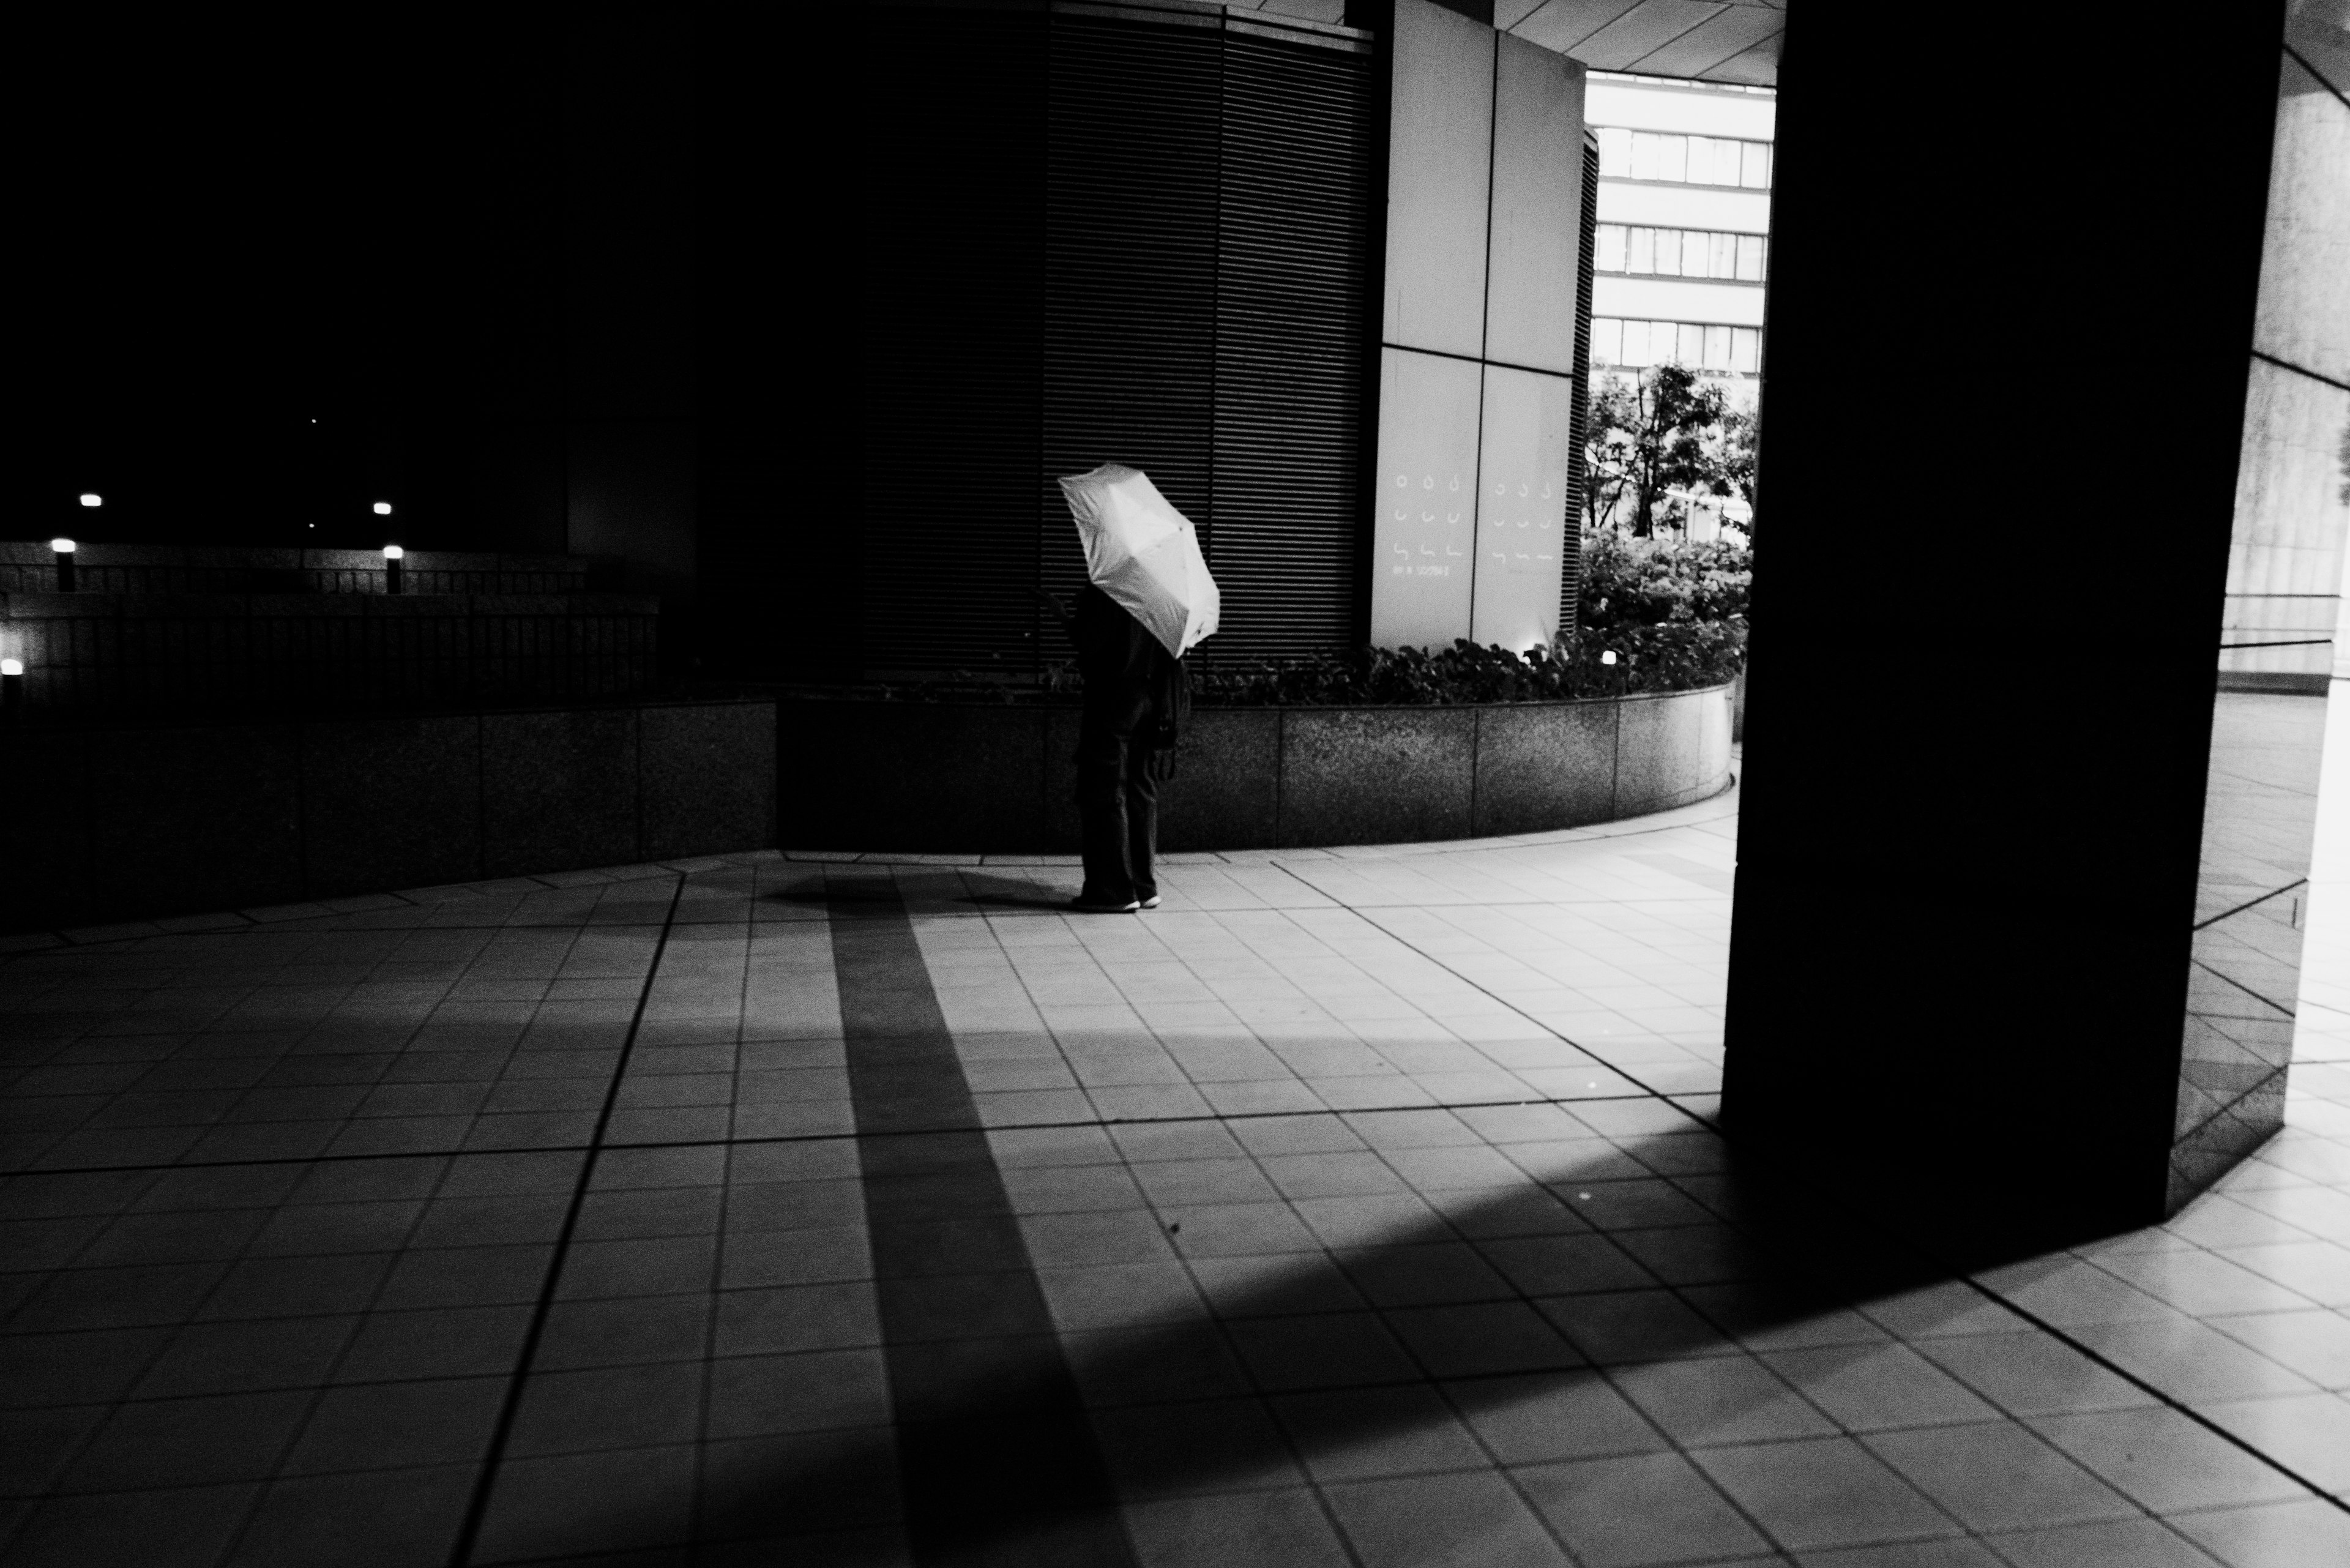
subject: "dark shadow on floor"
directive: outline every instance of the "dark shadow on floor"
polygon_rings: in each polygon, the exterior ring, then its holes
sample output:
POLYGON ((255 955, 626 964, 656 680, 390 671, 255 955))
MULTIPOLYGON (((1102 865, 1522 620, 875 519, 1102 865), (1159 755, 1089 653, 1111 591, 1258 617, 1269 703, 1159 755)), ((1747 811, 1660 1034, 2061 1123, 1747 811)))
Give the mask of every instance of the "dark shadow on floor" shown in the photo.
POLYGON ((903 867, 836 866, 829 883, 821 866, 763 897, 779 902, 823 907, 900 904, 917 913, 962 913, 973 909, 1014 909, 1049 912, 1065 912, 1082 878, 1077 867, 1039 867, 1040 873, 1059 886, 1046 886, 1033 878, 943 867, 912 872, 903 867), (889 885, 878 873, 895 869, 901 875, 889 885), (867 878, 846 875, 857 871, 868 872, 867 878))
MULTIPOLYGON (((1953 1269, 1826 1210, 1740 1179, 1719 1138, 1692 1123, 1689 1132, 1635 1138, 1516 1189, 1466 1195, 1439 1218, 1283 1257, 1246 1251, 1266 1243, 1194 1213, 1166 1242, 1209 1276, 1209 1312, 1174 1321, 1065 1332, 1059 1335, 1114 1487, 1128 1501, 1299 1476, 1298 1457, 1395 1438, 1452 1409, 1472 1421, 1600 1382, 1595 1367, 1683 1359, 1860 1301, 1950 1279, 1953 1269)), ((954 1304, 924 1344, 891 1345, 892 1376, 919 1376, 933 1473, 941 1456, 983 1490, 993 1474, 1071 1460, 1035 1449, 1026 1436, 1057 1428, 1061 1372, 1051 1345, 989 1332, 992 1304, 1033 1300, 1037 1275, 941 1273, 931 1283, 954 1304)), ((790 1545, 792 1562, 856 1564, 904 1561, 899 1453, 889 1434, 868 1429, 779 1441, 766 1464, 735 1463, 712 1473, 698 1532, 702 1542, 790 1545)), ((919 1563, 1092 1564, 1095 1521, 1036 1508, 994 1514, 948 1549, 916 1553, 919 1563)), ((1057 1217, 1063 1232, 1099 1231, 1099 1262, 1149 1261, 1162 1223, 1145 1213, 1081 1210, 1057 1217)), ((1710 1396, 1706 1419, 1719 1428, 1780 1390, 1733 1378, 1710 1396)), ((1213 1123, 1153 1129, 1211 1143, 1226 1136, 1213 1123)), ((1001 1495, 1038 1496, 1034 1488, 1006 1484, 1001 1495)), ((1337 1116, 1297 1118, 1336 1127, 1337 1116)))
MULTIPOLYGON (((1458 1414, 1480 1429, 1544 1401, 1642 1426, 1597 1371, 1730 1352, 1745 1337, 2042 1250, 2064 1239, 2039 1231, 1929 1256, 1900 1228, 1853 1216, 1816 1179, 1743 1167, 1714 1130, 1657 1099, 1582 1104, 1601 1139, 1544 1102, 1478 1111, 1489 1184, 1415 1197, 1368 1179, 1350 1125, 1376 1147, 1418 1112, 1142 1123, 1108 1129, 1067 1128, 1063 1148, 979 1133, 910 936, 909 914, 1035 898, 1035 884, 960 870, 834 867, 773 896, 831 907, 853 1082, 859 1103, 859 1156, 897 1430, 819 1431, 733 1447, 704 1472, 691 1560, 1045 1566, 1133 1562, 1112 1496, 1128 1501, 1305 1479, 1314 1456, 1401 1437, 1458 1414), (1156 1158, 1222 1160, 1220 1194, 1137 1208, 1126 1173, 1156 1158), (1251 1152, 1309 1174, 1327 1159, 1329 1197, 1280 1195, 1248 1159, 1251 1152), (1132 1299, 1083 1295, 1061 1271, 1125 1265, 1134 1270, 1132 1299), (1533 1175, 1491 1158, 1494 1147, 1518 1148, 1533 1175), (1098 1477, 1083 1484, 1038 1484, 1039 1474, 1098 1477), (1200 1294, 1171 1287, 1180 1259, 1200 1294), (926 1123, 920 1106, 966 1107, 926 1123)), ((1714 1431, 1786 1391, 1742 1362, 1741 1376, 1700 1377, 1690 1394, 1714 1431)), ((615 1539, 661 1540, 652 1520, 614 1520, 615 1539)), ((1727 1552, 1772 1550, 1759 1536, 1727 1552)))

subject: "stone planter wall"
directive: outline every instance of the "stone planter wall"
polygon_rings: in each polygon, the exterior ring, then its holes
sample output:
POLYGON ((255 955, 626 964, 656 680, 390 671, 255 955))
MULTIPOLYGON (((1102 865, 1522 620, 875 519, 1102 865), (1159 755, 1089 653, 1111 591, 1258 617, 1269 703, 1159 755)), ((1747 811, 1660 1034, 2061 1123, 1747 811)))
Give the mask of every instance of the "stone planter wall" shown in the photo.
MULTIPOLYGON (((1421 841, 1535 832, 1634 816, 1705 799, 1728 784, 1731 719, 1730 686, 1691 691, 1556 703, 1367 708, 1198 709, 1179 756, 1178 776, 1162 793, 1161 847, 1171 852, 1421 841)), ((1077 817, 1071 795, 1077 710, 1033 706, 884 702, 797 697, 778 703, 780 839, 789 848, 933 852, 1072 852, 1077 846, 1077 817)))

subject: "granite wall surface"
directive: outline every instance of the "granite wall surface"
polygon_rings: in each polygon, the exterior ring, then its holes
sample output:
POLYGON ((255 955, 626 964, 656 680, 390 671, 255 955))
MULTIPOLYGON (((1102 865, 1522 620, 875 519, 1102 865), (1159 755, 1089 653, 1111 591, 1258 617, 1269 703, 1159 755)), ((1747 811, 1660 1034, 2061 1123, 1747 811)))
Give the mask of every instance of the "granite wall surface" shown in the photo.
POLYGON ((274 722, 17 729, 5 738, 8 763, 0 776, 0 931, 21 931, 252 907, 454 881, 759 848, 775 842, 775 703, 764 700, 649 701, 554 708, 329 718, 274 722))
MULTIPOLYGON (((1728 784, 1732 714, 1729 686, 1690 691, 1572 702, 1415 707, 1198 710, 1182 741, 1176 778, 1162 790, 1161 847, 1171 852, 1421 841, 1543 831, 1632 816, 1702 800, 1728 784)), ((780 836, 787 848, 934 852, 1070 852, 1079 828, 1072 794, 1078 712, 1067 708, 785 698, 779 703, 780 836)))

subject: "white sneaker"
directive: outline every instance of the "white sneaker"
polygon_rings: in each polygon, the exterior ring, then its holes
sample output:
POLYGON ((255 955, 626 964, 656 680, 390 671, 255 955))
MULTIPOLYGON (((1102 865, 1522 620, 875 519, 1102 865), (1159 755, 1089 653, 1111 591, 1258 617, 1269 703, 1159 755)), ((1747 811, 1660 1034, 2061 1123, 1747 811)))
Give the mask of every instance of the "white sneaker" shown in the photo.
POLYGON ((1153 909, 1159 907, 1161 900, 1159 896, 1154 894, 1139 902, 1139 908, 1144 909, 1153 909))

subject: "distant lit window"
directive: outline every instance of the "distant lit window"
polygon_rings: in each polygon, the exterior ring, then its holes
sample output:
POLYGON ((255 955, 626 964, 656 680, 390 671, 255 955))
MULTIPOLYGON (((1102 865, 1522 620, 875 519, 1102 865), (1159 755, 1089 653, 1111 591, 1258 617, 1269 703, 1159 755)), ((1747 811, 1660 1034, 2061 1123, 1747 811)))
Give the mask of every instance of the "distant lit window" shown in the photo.
POLYGON ((1753 374, 1759 370, 1760 329, 1722 325, 1596 318, 1592 322, 1591 361, 1594 365, 1641 369, 1669 362, 1716 374, 1753 374))
POLYGON ((1596 231, 1596 250, 1594 264, 1597 271, 1620 272, 1627 270, 1627 231, 1624 224, 1598 224, 1596 231))
POLYGON ((1736 250, 1736 278, 1747 281, 1762 281, 1764 275, 1764 237, 1758 235, 1738 235, 1736 250))
POLYGON ((1768 190, 1771 183, 1771 143, 1609 128, 1596 128, 1600 146, 1600 174, 1606 178, 1659 181, 1768 190))
POLYGON ((1594 267, 1601 272, 1761 282, 1764 276, 1764 236, 1609 224, 1596 225, 1594 267))
POLYGON ((1686 150, 1683 179, 1693 183, 1713 183, 1713 139, 1695 136, 1683 139, 1686 150))
POLYGON ((1592 359, 1595 364, 1607 365, 1620 362, 1624 323, 1617 319, 1595 318, 1592 323, 1592 359))
POLYGON ((1693 183, 1735 185, 1739 183, 1742 161, 1742 144, 1736 140, 1692 136, 1690 144, 1687 179, 1693 183))
POLYGON ((1659 135, 1658 140, 1657 161, 1658 172, 1654 177, 1664 181, 1685 182, 1690 178, 1687 171, 1689 137, 1680 135, 1659 135))

